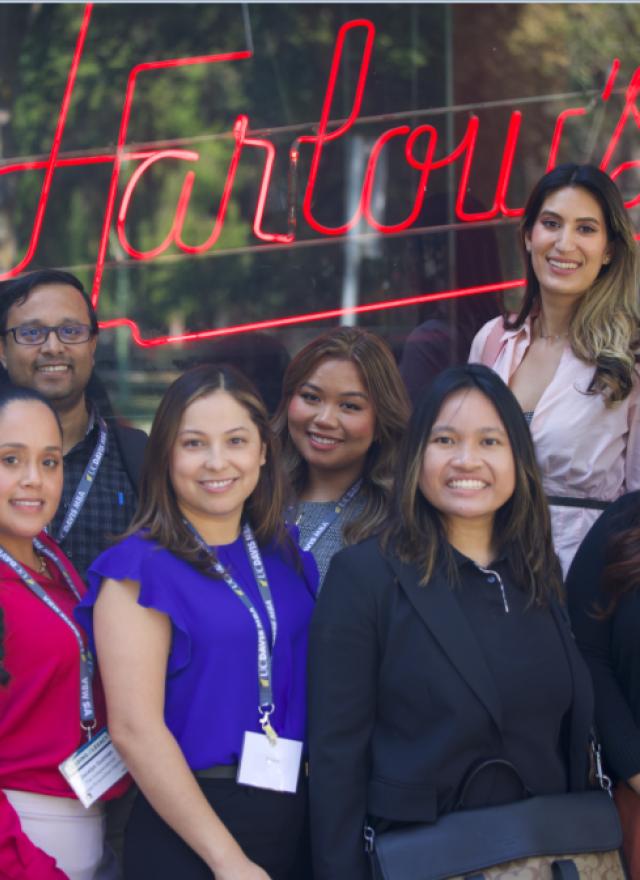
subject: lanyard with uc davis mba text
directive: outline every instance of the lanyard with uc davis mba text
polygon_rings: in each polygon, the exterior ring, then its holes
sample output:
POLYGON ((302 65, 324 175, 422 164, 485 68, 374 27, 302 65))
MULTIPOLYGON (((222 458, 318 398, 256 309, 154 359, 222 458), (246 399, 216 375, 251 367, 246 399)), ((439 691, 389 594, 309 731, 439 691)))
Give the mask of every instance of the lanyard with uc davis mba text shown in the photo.
POLYGON ((362 479, 359 479, 348 489, 335 505, 334 509, 329 515, 312 533, 302 547, 303 551, 310 551, 331 525, 336 521, 343 511, 358 493, 362 485, 362 479))
POLYGON ((104 419, 98 417, 99 436, 95 447, 82 476, 77 486, 58 533, 54 538, 59 545, 64 541, 76 521, 92 487, 97 473, 106 452, 108 435, 107 427, 104 419))
MULTIPOLYGON (((50 597, 46 591, 21 564, 4 549, 0 546, 0 560, 6 563, 32 593, 36 596, 72 630, 78 644, 80 656, 80 724, 89 739, 96 725, 92 686, 93 664, 90 652, 86 647, 79 631, 75 624, 50 597)), ((32 543, 37 552, 51 560, 63 576, 66 584, 78 601, 81 597, 72 580, 71 576, 62 563, 51 550, 36 538, 32 543)))
POLYGON ((277 633, 277 618, 270 588, 263 561, 256 541, 248 522, 243 525, 242 534, 249 562, 262 600, 268 616, 271 628, 271 642, 270 644, 262 621, 251 599, 227 570, 212 554, 210 549, 193 525, 185 519, 185 524, 194 536, 200 547, 210 560, 213 569, 225 582, 249 612, 254 622, 257 633, 257 645, 260 725, 270 741, 275 741, 277 737, 269 719, 275 708, 273 701, 272 672, 272 659, 277 633))

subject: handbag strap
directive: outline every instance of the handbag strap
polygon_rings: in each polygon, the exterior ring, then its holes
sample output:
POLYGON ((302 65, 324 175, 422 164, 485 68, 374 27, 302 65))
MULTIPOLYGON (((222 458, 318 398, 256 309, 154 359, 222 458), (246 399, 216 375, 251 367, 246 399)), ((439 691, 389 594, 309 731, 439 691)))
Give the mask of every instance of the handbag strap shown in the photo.
POLYGON ((489 758, 491 759, 482 760, 475 764, 467 774, 461 785, 459 794, 453 810, 458 810, 465 809, 465 803, 467 795, 471 786, 479 775, 486 770, 494 768, 501 768, 510 771, 521 785, 524 799, 530 797, 532 793, 525 783, 516 767, 510 761, 500 758, 489 758))
POLYGON ((574 861, 570 859, 563 859, 561 860, 557 860, 552 863, 552 876, 553 880, 580 880, 580 874, 574 861))
POLYGON ((607 793, 610 798, 613 798, 613 787, 611 778, 604 772, 602 758, 602 746, 598 739, 594 729, 591 729, 589 737, 589 744, 591 759, 591 771, 600 788, 607 793))
MULTIPOLYGON (((564 859, 560 860, 556 860, 551 864, 552 880, 580 880, 580 875, 574 861, 569 859, 564 859)), ((485 874, 481 873, 476 873, 469 875, 465 875, 464 880, 486 880, 485 874)))

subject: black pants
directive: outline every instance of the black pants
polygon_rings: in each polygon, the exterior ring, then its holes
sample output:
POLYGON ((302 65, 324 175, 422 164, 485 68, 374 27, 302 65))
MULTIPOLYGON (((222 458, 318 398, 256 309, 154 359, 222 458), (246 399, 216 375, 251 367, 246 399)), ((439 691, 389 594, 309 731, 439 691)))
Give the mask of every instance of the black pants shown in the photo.
MULTIPOLYGON (((211 806, 250 860, 262 867, 273 880, 308 880, 294 875, 299 872, 300 849, 304 832, 307 807, 307 779, 301 780, 296 794, 286 794, 239 785, 234 780, 220 779, 199 779, 198 783, 211 806)), ((139 791, 126 829, 124 851, 124 880, 211 880, 212 873, 202 859, 162 820, 139 791)))

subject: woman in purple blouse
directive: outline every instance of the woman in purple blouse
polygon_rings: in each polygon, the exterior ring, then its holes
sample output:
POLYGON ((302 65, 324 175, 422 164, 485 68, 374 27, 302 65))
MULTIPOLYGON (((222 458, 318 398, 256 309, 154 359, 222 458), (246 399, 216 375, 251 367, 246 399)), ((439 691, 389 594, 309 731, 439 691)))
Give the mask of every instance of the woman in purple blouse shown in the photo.
POLYGON ((146 453, 138 511, 127 537, 96 560, 89 573, 90 593, 80 614, 95 641, 107 698, 110 734, 140 788, 125 834, 124 877, 139 880, 200 880, 289 880, 305 817, 306 779, 301 771, 305 721, 305 673, 308 627, 317 586, 317 570, 310 554, 302 553, 281 522, 283 493, 276 440, 270 430, 264 405, 246 378, 228 367, 202 366, 185 373, 168 389, 155 416, 146 453))

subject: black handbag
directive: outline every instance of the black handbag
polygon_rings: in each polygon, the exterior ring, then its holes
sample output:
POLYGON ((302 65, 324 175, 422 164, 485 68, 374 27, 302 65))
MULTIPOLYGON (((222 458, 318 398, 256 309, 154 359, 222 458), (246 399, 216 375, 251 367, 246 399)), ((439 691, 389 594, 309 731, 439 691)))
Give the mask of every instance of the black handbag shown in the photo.
MULTIPOLYGON (((377 835, 369 825, 364 831, 375 880, 491 880, 616 880, 627 880, 628 876, 620 851, 622 835, 618 814, 610 796, 604 789, 582 792, 528 797, 510 804, 472 809, 460 809, 445 815, 432 824, 396 828, 377 835)), ((497 762, 485 762, 483 768, 497 762)))

